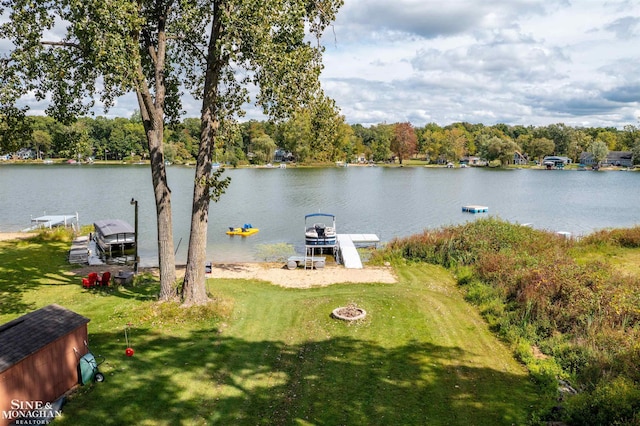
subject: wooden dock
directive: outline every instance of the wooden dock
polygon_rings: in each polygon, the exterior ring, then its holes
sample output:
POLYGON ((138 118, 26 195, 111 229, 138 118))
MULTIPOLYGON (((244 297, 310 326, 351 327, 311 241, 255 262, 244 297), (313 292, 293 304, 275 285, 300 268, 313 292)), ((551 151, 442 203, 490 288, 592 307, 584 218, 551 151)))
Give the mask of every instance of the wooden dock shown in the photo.
POLYGON ((88 246, 89 242, 89 236, 80 236, 73 240, 71 247, 69 251, 68 258, 69 263, 74 264, 88 264, 89 250, 88 246))
POLYGON ((488 212, 488 207, 485 206, 473 205, 462 206, 462 210, 463 212, 474 213, 479 213, 488 212))
POLYGON ((80 236, 73 240, 71 247, 68 254, 68 262, 72 264, 87 264, 91 266, 103 265, 104 263, 100 257, 95 242, 88 237, 90 236, 80 236))

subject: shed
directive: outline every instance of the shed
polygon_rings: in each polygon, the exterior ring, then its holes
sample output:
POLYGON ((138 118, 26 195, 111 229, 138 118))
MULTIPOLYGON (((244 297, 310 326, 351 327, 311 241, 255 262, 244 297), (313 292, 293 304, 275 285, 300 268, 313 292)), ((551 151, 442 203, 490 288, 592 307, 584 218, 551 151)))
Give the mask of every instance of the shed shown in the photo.
POLYGON ((78 356, 74 350, 81 356, 87 353, 87 326, 89 319, 59 305, 53 304, 24 315, 0 326, 0 414, 0 426, 6 425, 15 417, 16 405, 21 404, 25 405, 51 402, 55 401, 78 383, 78 356))

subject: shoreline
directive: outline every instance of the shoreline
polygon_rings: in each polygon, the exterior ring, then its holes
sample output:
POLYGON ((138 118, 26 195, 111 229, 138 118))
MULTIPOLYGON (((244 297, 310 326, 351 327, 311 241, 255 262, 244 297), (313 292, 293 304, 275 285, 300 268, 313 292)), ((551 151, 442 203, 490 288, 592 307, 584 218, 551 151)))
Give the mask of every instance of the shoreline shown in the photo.
MULTIPOLYGON (((307 289, 317 287, 324 287, 335 284, 365 284, 369 283, 394 284, 398 282, 397 276, 391 266, 366 266, 361 269, 347 269, 340 265, 332 265, 319 269, 306 269, 300 268, 293 270, 288 269, 285 262, 266 263, 254 262, 239 262, 237 263, 224 263, 212 264, 212 273, 205 273, 206 279, 232 279, 261 281, 287 288, 307 289)), ((76 265, 79 266, 70 272, 78 277, 83 277, 92 272, 97 272, 101 274, 106 271, 110 271, 113 275, 120 271, 130 271, 132 267, 120 265, 98 265, 94 266, 82 265, 76 265)), ((157 267, 140 268, 141 273, 149 273, 158 277, 159 271, 157 267)), ((176 274, 178 279, 184 277, 185 265, 176 265, 176 274)))
MULTIPOLYGON (((392 267, 384 266, 366 266, 361 269, 347 269, 340 265, 329 265, 319 269, 306 269, 300 268, 290 271, 286 266, 286 262, 240 262, 236 263, 212 263, 212 272, 206 274, 206 279, 238 279, 263 281, 286 288, 305 288, 322 287, 334 284, 355 283, 380 283, 393 284, 399 282, 392 267)), ((91 272, 102 273, 109 270, 113 275, 121 270, 131 270, 130 266, 104 264, 95 266, 79 265, 70 272, 80 278, 91 272)), ((0 241, 22 240, 32 237, 35 233, 15 232, 0 232, 0 241)), ((176 265, 177 278, 183 278, 185 270, 185 265, 176 265)), ((158 275, 158 267, 142 267, 141 271, 158 275)))
POLYGON ((36 235, 35 233, 29 232, 0 232, 0 241, 17 240, 21 240, 30 238, 36 235))

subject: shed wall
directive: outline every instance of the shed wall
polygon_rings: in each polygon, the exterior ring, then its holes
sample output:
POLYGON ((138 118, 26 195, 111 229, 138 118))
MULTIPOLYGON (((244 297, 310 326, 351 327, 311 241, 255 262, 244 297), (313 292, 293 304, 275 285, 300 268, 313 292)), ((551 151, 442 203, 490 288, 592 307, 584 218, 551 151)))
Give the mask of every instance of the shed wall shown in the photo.
POLYGON ((72 332, 54 341, 0 374, 0 426, 8 425, 11 421, 2 414, 12 410, 11 401, 28 402, 38 401, 45 402, 53 402, 77 384, 78 380, 77 368, 78 362, 78 356, 74 351, 75 347, 81 356, 87 353, 85 343, 88 338, 86 323, 72 332))

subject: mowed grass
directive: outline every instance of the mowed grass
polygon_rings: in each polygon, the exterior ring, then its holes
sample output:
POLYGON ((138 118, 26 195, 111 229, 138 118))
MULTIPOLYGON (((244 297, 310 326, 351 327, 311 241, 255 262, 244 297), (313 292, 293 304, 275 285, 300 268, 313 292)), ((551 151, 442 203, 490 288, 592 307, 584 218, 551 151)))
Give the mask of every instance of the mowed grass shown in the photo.
MULTIPOLYGON (((208 288, 215 302, 211 307, 186 311, 174 304, 156 304, 157 283, 142 279, 137 286, 99 291, 82 289, 79 278, 68 275, 64 257, 68 244, 31 241, 19 243, 0 243, 0 323, 50 303, 58 303, 90 318, 89 333, 91 351, 107 358, 100 367, 107 381, 82 387, 70 397, 57 424, 66 425, 125 424, 148 425, 475 425, 526 424, 538 401, 535 388, 522 366, 515 361, 509 351, 491 334, 477 312, 463 300, 449 271, 425 264, 397 266, 399 284, 342 284, 312 289, 286 289, 262 282, 243 280, 208 280, 208 288), (367 318, 353 324, 331 319, 332 309, 353 302, 367 311, 367 318), (135 356, 126 358, 125 328, 135 356)), ((322 269, 309 274, 322 274, 322 269)))

